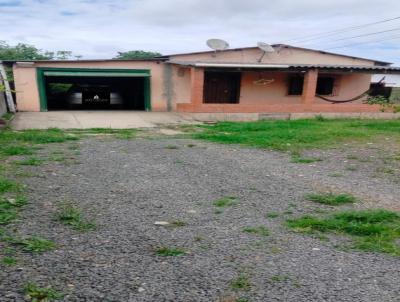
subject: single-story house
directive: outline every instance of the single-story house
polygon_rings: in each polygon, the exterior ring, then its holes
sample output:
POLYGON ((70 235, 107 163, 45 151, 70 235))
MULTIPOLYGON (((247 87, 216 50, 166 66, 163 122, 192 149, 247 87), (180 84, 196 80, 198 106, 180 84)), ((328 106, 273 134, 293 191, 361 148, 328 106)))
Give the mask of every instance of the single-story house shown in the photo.
POLYGON ((241 48, 168 55, 145 60, 126 60, 24 61, 4 62, 13 65, 17 107, 19 111, 82 110, 100 109, 193 112, 205 112, 246 113, 261 112, 370 112, 379 111, 378 106, 362 103, 370 86, 372 74, 383 74, 400 73, 400 68, 392 67, 390 63, 386 62, 285 45, 273 45, 274 52, 265 52, 257 47, 241 48))

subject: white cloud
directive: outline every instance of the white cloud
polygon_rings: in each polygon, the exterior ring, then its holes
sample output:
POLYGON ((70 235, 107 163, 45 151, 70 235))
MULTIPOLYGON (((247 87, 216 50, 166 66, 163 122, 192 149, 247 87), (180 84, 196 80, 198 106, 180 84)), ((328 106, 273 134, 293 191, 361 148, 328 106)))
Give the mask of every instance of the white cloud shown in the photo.
MULTIPOLYGON (((70 50, 87 58, 111 58, 118 51, 137 49, 158 51, 164 54, 189 51, 206 50, 205 39, 212 37, 220 37, 228 40, 232 47, 251 46, 258 41, 296 43, 292 39, 354 25, 362 24, 393 17, 400 9, 400 1, 344 0, 304 0, 300 1, 284 0, 277 1, 255 0, 134 0, 118 1, 108 0, 0 0, 0 27, 2 31, 1 39, 13 44, 20 42, 29 43, 43 49, 54 50, 70 50)), ((347 48, 331 49, 338 52, 400 63, 399 39, 373 44, 357 45, 347 48)), ((359 34, 393 28, 400 27, 400 19, 394 21, 339 35, 297 44, 320 49, 400 35, 400 31, 386 34, 356 39, 332 42, 333 39, 359 34)))

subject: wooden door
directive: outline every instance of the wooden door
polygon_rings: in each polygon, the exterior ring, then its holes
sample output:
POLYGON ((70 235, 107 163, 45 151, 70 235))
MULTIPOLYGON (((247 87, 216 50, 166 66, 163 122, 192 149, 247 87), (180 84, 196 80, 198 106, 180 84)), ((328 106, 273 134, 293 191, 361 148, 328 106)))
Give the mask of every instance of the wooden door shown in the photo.
POLYGON ((213 72, 205 72, 204 89, 204 103, 239 103, 240 90, 241 74, 237 72, 213 72))

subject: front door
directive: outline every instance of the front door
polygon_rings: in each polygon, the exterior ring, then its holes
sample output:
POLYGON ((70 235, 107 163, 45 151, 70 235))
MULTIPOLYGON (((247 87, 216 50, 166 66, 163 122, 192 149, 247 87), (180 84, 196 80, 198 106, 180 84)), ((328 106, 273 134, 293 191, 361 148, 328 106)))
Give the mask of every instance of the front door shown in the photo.
POLYGON ((240 87, 241 78, 241 74, 237 72, 213 72, 205 72, 204 89, 204 103, 239 103, 240 87))

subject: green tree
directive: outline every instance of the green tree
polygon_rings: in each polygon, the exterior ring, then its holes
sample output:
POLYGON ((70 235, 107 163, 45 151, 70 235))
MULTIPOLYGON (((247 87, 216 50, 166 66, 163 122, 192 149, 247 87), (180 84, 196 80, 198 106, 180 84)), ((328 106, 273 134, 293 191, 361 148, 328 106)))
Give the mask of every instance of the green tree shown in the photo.
POLYGON ((120 60, 139 59, 149 59, 157 56, 161 56, 161 53, 157 52, 146 51, 140 50, 134 50, 132 51, 120 52, 119 51, 117 56, 112 59, 115 59, 120 60))
POLYGON ((4 41, 0 41, 0 60, 45 60, 52 59, 51 53, 45 52, 39 49, 34 46, 22 43, 18 43, 17 45, 13 46, 9 45, 4 41))

